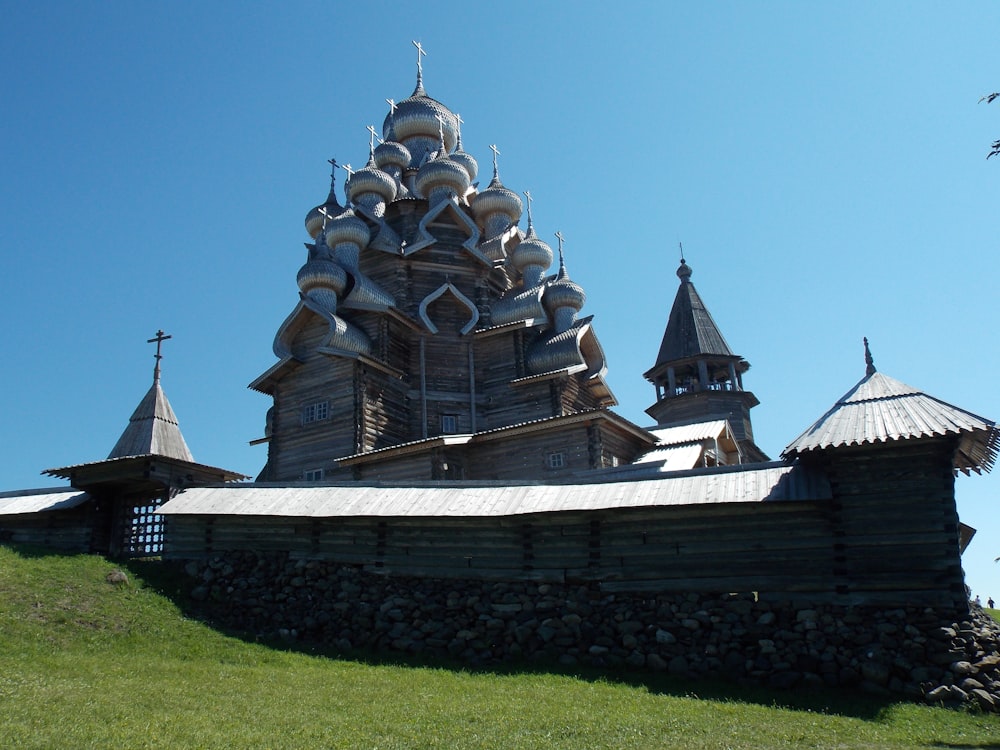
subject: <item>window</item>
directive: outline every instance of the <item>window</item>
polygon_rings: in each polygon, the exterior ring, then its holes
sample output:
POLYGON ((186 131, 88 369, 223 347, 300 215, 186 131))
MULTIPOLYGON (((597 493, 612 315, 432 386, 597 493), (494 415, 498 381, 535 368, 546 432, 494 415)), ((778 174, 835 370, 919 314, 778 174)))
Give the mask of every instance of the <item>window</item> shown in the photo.
POLYGON ((565 467, 565 454, 561 452, 556 452, 548 454, 548 467, 551 469, 557 469, 565 467))
POLYGON ((306 405, 303 407, 302 416, 302 423, 305 424, 326 419, 329 415, 328 401, 324 401, 306 405))
POLYGON ((441 416, 441 432, 444 434, 453 434, 457 433, 457 415, 446 414, 441 416))
POLYGON ((324 476, 324 469, 311 469, 303 472, 303 477, 304 481, 311 481, 309 482, 319 481, 323 480, 324 476))

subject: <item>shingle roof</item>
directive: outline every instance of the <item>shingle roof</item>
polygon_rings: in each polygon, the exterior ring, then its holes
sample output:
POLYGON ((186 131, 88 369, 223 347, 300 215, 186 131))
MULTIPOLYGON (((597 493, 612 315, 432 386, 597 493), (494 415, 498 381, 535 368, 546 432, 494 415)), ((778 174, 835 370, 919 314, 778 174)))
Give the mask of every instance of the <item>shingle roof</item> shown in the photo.
POLYGON ((689 273, 684 276, 676 294, 662 341, 653 370, 665 363, 703 355, 712 355, 730 357, 734 356, 722 334, 689 278, 689 273))
POLYGON ((193 462, 195 461, 182 435, 175 415, 156 377, 153 384, 133 413, 128 425, 109 455, 108 459, 147 455, 158 455, 193 462))
POLYGON ((499 517, 532 513, 719 503, 829 499, 830 487, 823 477, 801 466, 775 463, 731 470, 719 469, 693 471, 641 481, 570 484, 430 483, 406 486, 345 484, 341 485, 239 485, 187 489, 157 509, 163 515, 227 515, 308 517, 499 517))
POLYGON ((835 405, 788 446, 782 455, 788 457, 814 450, 947 435, 960 435, 964 437, 954 467, 963 471, 989 470, 995 461, 1000 441, 994 422, 949 404, 879 372, 871 372, 837 401, 835 405))

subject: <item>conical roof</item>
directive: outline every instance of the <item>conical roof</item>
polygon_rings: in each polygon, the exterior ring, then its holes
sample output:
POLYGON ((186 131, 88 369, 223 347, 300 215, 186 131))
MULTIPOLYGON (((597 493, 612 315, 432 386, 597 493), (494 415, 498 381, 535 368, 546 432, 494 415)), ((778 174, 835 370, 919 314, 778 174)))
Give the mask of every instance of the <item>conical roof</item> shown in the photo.
POLYGON ((129 423, 109 455, 109 459, 146 455, 157 455, 192 462, 194 459, 181 433, 177 419, 159 382, 159 378, 155 377, 154 382, 137 407, 130 418, 129 423))
POLYGON ((989 470, 995 461, 1000 440, 995 423, 940 400, 869 367, 869 372, 830 409, 787 447, 782 455, 787 458, 811 451, 849 446, 950 435, 964 437, 955 457, 955 468, 965 472, 989 470))
POLYGON ((701 356, 712 356, 735 357, 704 303, 690 280, 691 270, 682 258, 680 267, 677 272, 681 282, 673 303, 656 361, 651 371, 656 370, 664 364, 701 356))

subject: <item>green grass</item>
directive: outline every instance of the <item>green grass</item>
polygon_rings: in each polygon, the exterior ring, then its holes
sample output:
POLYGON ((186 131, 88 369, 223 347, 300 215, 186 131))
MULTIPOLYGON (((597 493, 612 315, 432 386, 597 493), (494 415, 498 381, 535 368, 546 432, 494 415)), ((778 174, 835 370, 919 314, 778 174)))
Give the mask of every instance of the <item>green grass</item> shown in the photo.
POLYGON ((384 661, 374 657, 338 658, 243 641, 185 616, 176 586, 153 565, 131 565, 129 584, 116 586, 104 580, 115 564, 96 556, 64 556, 0 546, 0 748, 513 748, 1000 748, 1000 717, 834 693, 777 693, 632 675, 568 674, 555 670, 471 671, 451 666, 384 661))

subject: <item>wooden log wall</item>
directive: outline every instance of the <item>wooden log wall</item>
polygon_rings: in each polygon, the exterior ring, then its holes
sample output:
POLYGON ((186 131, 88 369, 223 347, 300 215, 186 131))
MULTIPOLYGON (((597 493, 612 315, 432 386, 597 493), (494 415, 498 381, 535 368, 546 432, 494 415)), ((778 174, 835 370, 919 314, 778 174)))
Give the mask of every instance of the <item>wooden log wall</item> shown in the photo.
POLYGON ((939 596, 942 604, 965 602, 966 597, 960 554, 957 510, 954 497, 954 477, 951 460, 954 440, 941 438, 907 445, 825 452, 821 459, 823 467, 830 479, 835 498, 830 507, 834 522, 836 590, 857 600, 939 596))
POLYGON ((0 543, 14 543, 45 547, 62 551, 85 553, 91 551, 94 539, 95 523, 95 514, 91 508, 86 506, 73 509, 5 516, 0 516, 0 543))
POLYGON ((825 501, 794 503, 735 504, 536 514, 505 518, 321 519, 245 517, 170 517, 166 555, 171 558, 202 558, 227 551, 290 552, 293 557, 326 559, 360 566, 369 571, 411 576, 565 582, 595 582, 608 591, 687 591, 808 593, 812 596, 833 593, 833 549, 829 508, 825 501))

